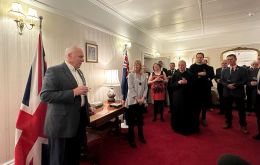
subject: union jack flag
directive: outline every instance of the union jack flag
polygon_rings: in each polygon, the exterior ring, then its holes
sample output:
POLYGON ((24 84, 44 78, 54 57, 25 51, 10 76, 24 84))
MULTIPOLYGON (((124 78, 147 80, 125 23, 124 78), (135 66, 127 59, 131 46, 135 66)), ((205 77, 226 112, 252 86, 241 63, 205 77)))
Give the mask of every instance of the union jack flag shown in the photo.
POLYGON ((46 70, 46 64, 44 58, 45 54, 42 42, 42 36, 40 31, 38 42, 38 47, 31 66, 30 71, 25 90, 20 110, 16 124, 15 151, 15 165, 38 165, 42 164, 42 148, 43 144, 47 144, 48 142, 46 137, 44 136, 43 131, 44 122, 47 109, 47 105, 40 100, 40 92, 42 88, 43 77, 46 70))
POLYGON ((124 52, 124 57, 123 70, 122 77, 121 86, 121 90, 123 98, 123 100, 126 100, 127 96, 128 88, 128 80, 129 64, 127 52, 127 47, 125 47, 124 52))

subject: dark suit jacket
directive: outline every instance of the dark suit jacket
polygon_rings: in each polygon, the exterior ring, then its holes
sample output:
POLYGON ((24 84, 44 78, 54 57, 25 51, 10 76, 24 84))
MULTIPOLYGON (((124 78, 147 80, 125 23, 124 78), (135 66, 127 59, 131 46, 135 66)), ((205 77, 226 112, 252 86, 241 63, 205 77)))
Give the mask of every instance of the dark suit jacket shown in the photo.
POLYGON ((250 68, 246 71, 248 71, 248 81, 247 85, 250 87, 251 87, 251 83, 249 82, 253 81, 256 81, 257 80, 257 76, 259 69, 260 68, 252 69, 254 68, 250 68))
POLYGON ((229 67, 223 70, 221 75, 221 79, 220 81, 223 86, 223 96, 226 97, 230 96, 237 97, 244 97, 245 95, 244 86, 247 82, 248 77, 247 75, 247 71, 245 68, 238 66, 237 67, 235 72, 231 74, 231 72, 229 67), (228 84, 235 84, 236 88, 232 90, 228 88, 227 87, 228 84))
POLYGON ((223 85, 219 82, 221 78, 222 68, 217 68, 216 70, 216 74, 214 79, 219 87, 220 84, 221 86, 223 85))
POLYGON ((208 68, 209 72, 209 84, 211 88, 213 85, 212 80, 215 76, 214 69, 213 67, 208 65, 209 70, 208 68))
POLYGON ((168 70, 166 68, 162 68, 162 70, 166 75, 168 70))
POLYGON ((215 78, 216 83, 218 83, 218 80, 222 79, 221 78, 221 76, 222 68, 217 68, 216 70, 216 74, 214 80, 215 78))
MULTIPOLYGON (((172 71, 171 70, 167 70, 166 74, 167 78, 169 76, 174 76, 172 75, 176 72, 176 68, 172 74, 172 71)), ((168 91, 171 91, 171 86, 170 86, 172 79, 173 78, 169 78, 168 82, 168 86, 167 87, 168 91)), ((170 94, 170 93, 169 92, 169 94, 170 94)))
POLYGON ((73 89, 78 86, 76 81, 71 72, 65 63, 49 68, 46 72, 44 77, 42 90, 40 96, 42 101, 48 103, 48 109, 46 115, 45 123, 44 128, 45 135, 49 137, 61 137, 65 138, 74 137, 78 131, 80 118, 83 119, 84 124, 87 124, 89 122, 88 113, 88 102, 87 97, 85 98, 86 102, 85 107, 86 111, 82 112, 86 114, 81 114, 81 97, 79 96, 74 97, 73 89))

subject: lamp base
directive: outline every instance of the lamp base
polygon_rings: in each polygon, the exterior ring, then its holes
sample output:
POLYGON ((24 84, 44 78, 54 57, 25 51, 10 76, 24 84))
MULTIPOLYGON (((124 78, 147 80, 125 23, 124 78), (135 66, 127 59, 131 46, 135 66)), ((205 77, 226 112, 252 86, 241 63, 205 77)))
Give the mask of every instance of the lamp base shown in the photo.
POLYGON ((113 89, 113 87, 111 87, 108 92, 107 94, 108 98, 108 102, 115 102, 115 97, 116 95, 113 89))
POLYGON ((108 102, 115 102, 115 98, 110 98, 109 97, 108 102))

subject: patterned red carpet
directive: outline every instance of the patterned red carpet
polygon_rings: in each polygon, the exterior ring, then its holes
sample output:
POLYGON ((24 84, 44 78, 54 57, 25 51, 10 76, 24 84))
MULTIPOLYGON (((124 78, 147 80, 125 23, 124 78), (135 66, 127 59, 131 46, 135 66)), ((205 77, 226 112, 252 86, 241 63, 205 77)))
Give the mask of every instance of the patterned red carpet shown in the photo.
MULTIPOLYGON (((251 138, 256 132, 256 121, 255 116, 247 116, 248 126, 250 133, 247 135, 243 135, 240 131, 238 120, 237 112, 233 112, 234 115, 233 128, 229 130, 222 129, 224 122, 224 115, 218 115, 216 110, 212 112, 207 112, 208 127, 202 128, 201 126, 201 133, 199 134, 188 136, 183 136, 172 131, 170 127, 170 114, 168 113, 168 109, 165 109, 165 122, 163 123, 159 120, 152 122, 152 106, 149 106, 148 112, 145 116, 145 120, 144 133, 148 144, 141 144, 136 138, 137 148, 135 149, 130 148, 125 138, 121 137, 111 136, 106 138, 101 150, 99 164, 102 165, 215 165, 217 160, 221 154, 230 153, 238 155, 249 162, 253 165, 260 165, 260 141, 256 141, 251 138)), ((82 161, 81 165, 86 165, 90 163, 82 161)))

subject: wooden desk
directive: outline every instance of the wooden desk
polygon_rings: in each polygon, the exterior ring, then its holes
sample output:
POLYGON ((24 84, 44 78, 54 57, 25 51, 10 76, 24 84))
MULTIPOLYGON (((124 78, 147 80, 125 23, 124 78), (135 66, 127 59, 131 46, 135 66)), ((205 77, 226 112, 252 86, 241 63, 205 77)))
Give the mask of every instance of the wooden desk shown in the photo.
MULTIPOLYGON (((102 107, 95 110, 95 114, 91 116, 90 117, 90 126, 93 127, 98 127, 109 122, 110 120, 114 119, 119 120, 118 117, 122 114, 124 113, 124 107, 122 106, 118 108, 112 107, 110 107, 110 104, 106 101, 105 101, 102 107)), ((119 103, 121 101, 116 101, 116 103, 119 103)))

